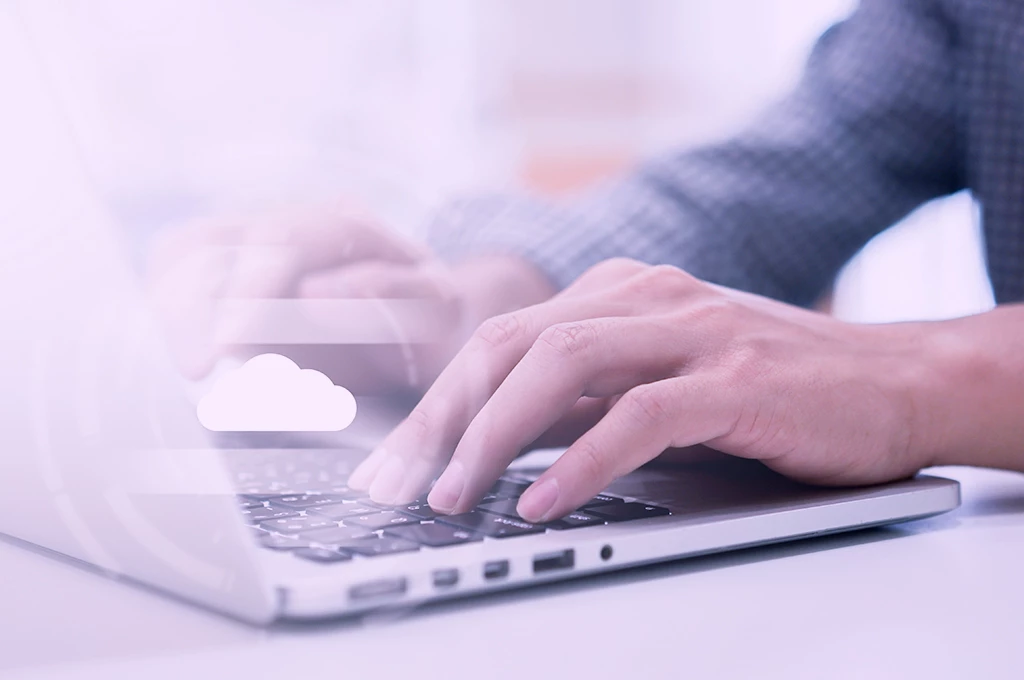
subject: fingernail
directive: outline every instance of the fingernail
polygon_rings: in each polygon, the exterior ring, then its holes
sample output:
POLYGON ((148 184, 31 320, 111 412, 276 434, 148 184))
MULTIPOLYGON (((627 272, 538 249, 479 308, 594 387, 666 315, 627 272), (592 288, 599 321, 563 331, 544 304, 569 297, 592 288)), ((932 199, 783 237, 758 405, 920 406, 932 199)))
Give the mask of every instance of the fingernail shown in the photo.
POLYGON ((428 497, 428 503, 433 509, 443 513, 451 512, 456 506, 463 492, 465 485, 465 472, 461 463, 453 460, 434 486, 428 497))
POLYGON ((348 480, 347 485, 351 488, 358 491, 367 491, 373 480, 375 473, 380 469, 383 457, 385 459, 385 452, 380 449, 374 451, 365 459, 361 462, 351 474, 348 480))
POLYGON ((530 487, 521 498, 516 510, 522 518, 532 522, 541 522, 549 520, 548 515, 558 500, 559 492, 557 480, 552 477, 530 487))
POLYGON ((399 456, 391 455, 382 465, 380 471, 370 486, 369 493, 371 499, 375 502, 387 505, 393 504, 403 485, 405 474, 405 465, 399 456))

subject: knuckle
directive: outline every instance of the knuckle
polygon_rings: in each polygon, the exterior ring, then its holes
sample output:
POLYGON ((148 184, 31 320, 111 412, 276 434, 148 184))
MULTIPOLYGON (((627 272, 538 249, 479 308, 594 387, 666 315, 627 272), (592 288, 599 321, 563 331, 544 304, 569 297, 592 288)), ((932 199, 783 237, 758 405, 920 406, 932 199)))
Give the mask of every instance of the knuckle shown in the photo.
POLYGON ((417 406, 405 418, 404 425, 407 429, 407 433, 415 440, 423 442, 428 440, 434 430, 434 420, 424 408, 417 406))
POLYGON ((723 296, 717 295, 707 295, 693 301, 686 309, 685 316, 688 323, 694 325, 703 325, 728 323, 737 316, 739 309, 739 303, 723 296))
POLYGON ((574 450, 574 461, 578 473, 581 478, 590 481, 601 480, 605 475, 605 461, 596 444, 588 438, 582 438, 575 443, 574 450))
POLYGON ((350 272, 342 271, 338 277, 338 282, 343 290, 350 293, 355 297, 385 297, 392 293, 399 284, 399 280, 394 269, 383 266, 378 263, 371 263, 355 268, 350 272))
POLYGON ((642 427, 647 428, 655 427, 666 422, 670 418, 669 401, 669 396, 664 389, 660 389, 650 385, 646 385, 635 388, 624 395, 620 402, 626 416, 642 427))
POLYGON ((634 259, 623 257, 615 257, 603 261, 593 266, 590 271, 597 273, 607 274, 628 273, 635 273, 648 268, 648 265, 634 259))
POLYGON ((754 335, 736 338, 725 346, 719 358, 719 371, 724 383, 734 388, 755 383, 761 380, 768 372, 773 370, 774 363, 772 359, 775 343, 771 338, 754 335))
POLYGON ((549 328, 542 333, 538 341, 542 346, 549 349, 561 357, 572 357, 577 356, 585 352, 593 346, 597 338, 597 334, 592 324, 583 322, 574 322, 555 325, 549 328))
POLYGON ((516 313, 511 313, 490 318, 480 325, 474 336, 476 341, 488 347, 495 348, 503 346, 519 338, 524 332, 525 324, 520 315, 516 313))
POLYGON ((756 381, 770 368, 774 342, 769 338, 756 336, 754 337, 747 337, 734 343, 728 352, 726 363, 726 373, 731 383, 736 384, 746 384, 756 381))
POLYGON ((674 298, 689 295, 700 289, 701 284, 699 280, 679 268, 668 265, 655 265, 637 273, 630 281, 630 288, 632 292, 637 292, 656 297, 667 297, 674 298))
POLYGON ((623 257, 617 257, 604 260, 590 267, 579 278, 576 284, 600 284, 604 282, 615 281, 630 277, 646 269, 647 265, 639 261, 623 257))

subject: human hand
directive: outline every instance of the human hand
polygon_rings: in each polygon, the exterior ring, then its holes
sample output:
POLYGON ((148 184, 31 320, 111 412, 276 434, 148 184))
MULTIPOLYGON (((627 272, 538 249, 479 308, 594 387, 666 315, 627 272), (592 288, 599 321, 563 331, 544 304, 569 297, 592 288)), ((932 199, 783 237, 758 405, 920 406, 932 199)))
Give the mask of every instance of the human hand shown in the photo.
POLYGON ((170 343, 184 375, 196 379, 204 377, 219 359, 230 356, 242 359, 265 352, 285 353, 304 367, 321 370, 339 384, 363 393, 423 392, 483 318, 538 302, 553 294, 543 277, 525 262, 511 257, 483 257, 452 267, 442 264, 429 250, 348 209, 337 209, 252 219, 196 222, 163 234, 154 246, 148 272, 151 296, 170 336, 170 343), (283 319, 279 313, 282 307, 264 304, 268 301, 292 300, 283 319), (265 340, 279 336, 283 325, 288 343, 265 340), (310 341, 294 342, 305 333, 310 341))
POLYGON ((919 361, 919 336, 902 326, 858 326, 763 298, 704 283, 675 268, 614 259, 596 266, 551 301, 486 321, 451 362, 412 413, 354 473, 349 485, 369 490, 372 500, 389 504, 414 500, 443 469, 428 498, 432 507, 447 514, 469 511, 521 450, 581 406, 581 399, 607 401, 606 411, 522 497, 517 510, 528 521, 548 521, 572 511, 616 479, 670 449, 702 444, 725 453, 759 460, 779 472, 810 483, 859 485, 909 476, 929 462, 911 439, 917 427, 914 392, 928 378, 919 361))

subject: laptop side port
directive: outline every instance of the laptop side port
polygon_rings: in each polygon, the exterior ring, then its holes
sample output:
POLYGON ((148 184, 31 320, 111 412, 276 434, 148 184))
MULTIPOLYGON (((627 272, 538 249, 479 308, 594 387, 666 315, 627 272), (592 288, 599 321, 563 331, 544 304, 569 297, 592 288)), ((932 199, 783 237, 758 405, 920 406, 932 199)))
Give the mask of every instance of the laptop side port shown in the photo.
POLYGON ((359 601, 397 596, 405 593, 408 586, 406 578, 395 578, 393 579, 384 579, 368 582, 353 586, 349 589, 349 598, 353 601, 359 601))
POLYGON ((510 569, 510 565, 508 560, 501 560, 497 561, 492 561, 485 563, 483 573, 485 580, 494 580, 504 578, 508 576, 510 569))
POLYGON ((574 549, 568 549, 563 551, 540 554, 534 557, 533 564, 533 574, 539 574, 555 571, 573 569, 575 562, 574 549))
POLYGON ((456 586, 459 580, 459 569, 451 568, 435 570, 432 575, 433 584, 435 588, 450 588, 456 586))

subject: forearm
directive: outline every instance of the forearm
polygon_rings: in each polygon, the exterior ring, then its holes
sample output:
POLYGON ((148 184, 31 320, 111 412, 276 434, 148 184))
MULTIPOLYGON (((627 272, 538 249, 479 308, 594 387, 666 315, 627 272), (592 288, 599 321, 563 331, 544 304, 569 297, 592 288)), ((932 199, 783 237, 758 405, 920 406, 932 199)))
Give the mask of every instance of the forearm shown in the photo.
POLYGON ((925 460, 937 465, 971 465, 1024 471, 1024 331, 1024 305, 1007 305, 985 314, 930 324, 914 324, 926 337, 923 348, 928 368, 922 375, 914 399, 918 417, 913 438, 914 446, 921 448, 925 460))
POLYGON ((441 256, 454 262, 482 253, 516 254, 534 264, 562 289, 591 267, 610 257, 628 257, 650 264, 671 264, 707 281, 804 306, 812 305, 833 282, 837 272, 868 240, 926 200, 958 190, 963 185, 956 161, 955 62, 949 30, 934 0, 865 0, 852 18, 823 37, 797 90, 732 139, 710 146, 667 153, 622 178, 558 205, 522 197, 478 196, 451 205, 432 224, 431 241, 441 256))

